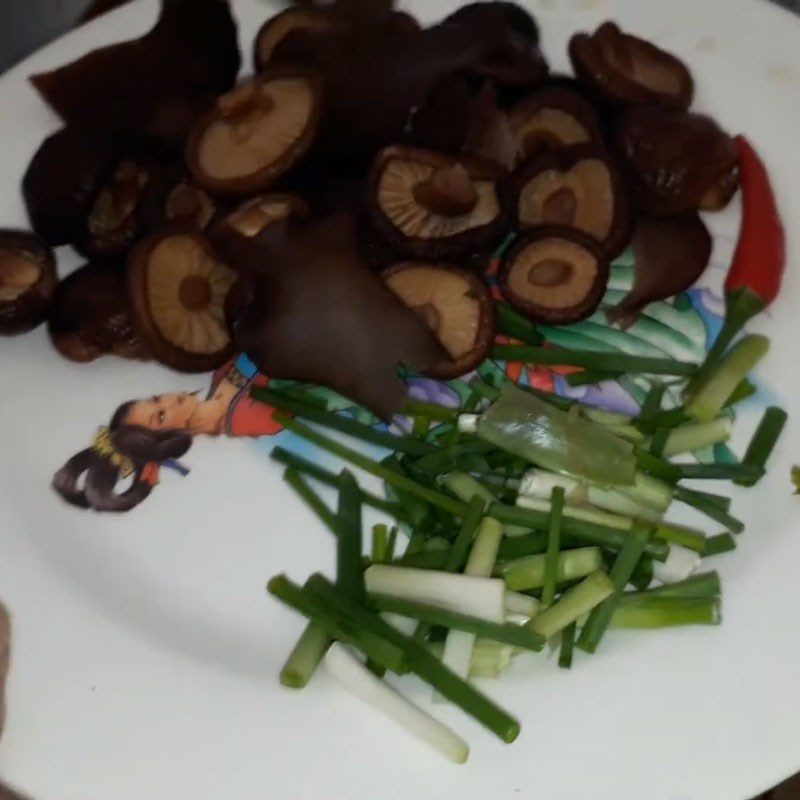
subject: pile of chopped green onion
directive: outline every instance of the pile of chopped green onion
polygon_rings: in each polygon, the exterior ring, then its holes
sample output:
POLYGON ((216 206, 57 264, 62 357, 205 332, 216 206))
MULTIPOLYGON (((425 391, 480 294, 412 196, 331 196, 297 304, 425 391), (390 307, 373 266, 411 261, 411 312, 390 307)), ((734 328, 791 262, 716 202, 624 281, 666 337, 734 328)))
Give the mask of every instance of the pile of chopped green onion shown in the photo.
MULTIPOLYGON (((685 458, 703 448, 724 443, 731 434, 730 405, 753 394, 747 374, 767 349, 763 337, 744 337, 680 408, 662 410, 665 384, 656 378, 637 418, 612 414, 508 383, 496 388, 476 379, 462 409, 411 401, 404 412, 413 419, 412 434, 394 435, 326 410, 296 387, 290 393, 257 388, 253 397, 277 409, 280 422, 297 436, 384 482, 385 496, 367 491, 347 469, 338 474, 277 446, 271 456, 285 466, 285 480, 337 539, 336 580, 313 574, 301 587, 282 575, 269 580, 268 592, 306 618, 307 625, 281 671, 282 684, 297 689, 305 687, 322 663, 339 683, 455 762, 464 763, 470 748, 458 734, 404 697, 383 676, 413 674, 430 685, 435 698, 453 703, 506 743, 518 737, 520 724, 472 683, 475 677, 499 677, 520 657, 536 657, 549 642, 560 648, 558 666, 565 669, 597 652, 610 629, 647 629, 720 624, 721 589, 718 574, 705 566, 705 559, 733 549, 745 525, 731 513, 730 497, 684 481, 731 481, 746 487, 758 483, 787 419, 781 409, 768 408, 741 462, 709 465, 685 458), (666 517, 674 503, 688 504, 709 519, 708 531, 671 523, 666 517), (329 430, 385 448, 390 454, 380 462, 329 434, 329 430), (362 511, 366 506, 388 518, 373 527, 369 557, 364 554, 362 511), (317 492, 315 482, 336 489, 339 502, 331 508, 317 492)), ((637 368, 633 355, 597 365, 584 355, 571 359, 591 371, 633 371, 690 377, 694 369, 647 360, 637 368)), ((515 347, 529 357, 542 357, 535 346, 505 345, 501 355, 511 358, 515 347)))

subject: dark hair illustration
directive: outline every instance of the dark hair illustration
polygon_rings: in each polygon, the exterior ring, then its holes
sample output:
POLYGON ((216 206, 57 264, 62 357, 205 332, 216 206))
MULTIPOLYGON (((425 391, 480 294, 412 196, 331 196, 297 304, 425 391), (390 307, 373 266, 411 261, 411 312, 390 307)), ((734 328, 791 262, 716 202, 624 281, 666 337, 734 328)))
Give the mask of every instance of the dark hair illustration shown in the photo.
POLYGON ((154 487, 146 474, 149 467, 183 456, 191 447, 192 437, 183 430, 155 431, 136 425, 129 425, 124 422, 135 403, 129 402, 120 406, 114 414, 108 428, 99 431, 93 446, 74 455, 54 476, 52 486, 64 500, 75 506, 100 512, 122 512, 129 511, 147 498, 154 487), (116 492, 118 482, 132 473, 133 479, 131 486, 123 492, 116 492), (80 478, 85 475, 83 487, 79 488, 80 478))

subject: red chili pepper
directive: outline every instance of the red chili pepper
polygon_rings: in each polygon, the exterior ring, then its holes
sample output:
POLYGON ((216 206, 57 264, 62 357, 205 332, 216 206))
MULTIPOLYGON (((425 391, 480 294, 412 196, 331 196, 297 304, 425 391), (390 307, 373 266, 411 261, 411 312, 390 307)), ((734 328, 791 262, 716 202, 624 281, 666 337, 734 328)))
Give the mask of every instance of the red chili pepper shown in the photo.
POLYGON ((742 220, 739 237, 732 264, 725 285, 726 293, 749 289, 767 306, 775 299, 780 289, 785 263, 786 248, 784 230, 769 177, 764 164, 750 143, 742 136, 737 136, 735 141, 739 155, 739 170, 742 195, 742 220))
POLYGON ((770 180, 764 164, 748 140, 740 134, 735 140, 739 158, 739 168, 742 197, 742 218, 737 246, 725 285, 726 312, 723 326, 704 363, 684 393, 689 397, 716 365, 732 341, 749 320, 774 301, 780 290, 785 264, 785 233, 770 180))

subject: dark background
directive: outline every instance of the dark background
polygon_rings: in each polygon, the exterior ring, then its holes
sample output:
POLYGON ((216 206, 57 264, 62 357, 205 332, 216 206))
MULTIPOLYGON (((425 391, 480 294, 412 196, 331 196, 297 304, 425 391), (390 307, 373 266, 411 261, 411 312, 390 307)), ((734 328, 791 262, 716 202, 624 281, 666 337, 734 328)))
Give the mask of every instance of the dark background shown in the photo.
MULTIPOLYGON (((0 0, 0 73, 31 52, 44 45, 78 23, 87 14, 102 12, 107 7, 120 4, 125 0, 0 0)), ((769 793, 758 800, 800 800, 800 776, 769 793)), ((800 0, 773 0, 784 6, 800 13, 800 0)), ((0 800, 2 800, 2 787, 0 787, 0 800)))

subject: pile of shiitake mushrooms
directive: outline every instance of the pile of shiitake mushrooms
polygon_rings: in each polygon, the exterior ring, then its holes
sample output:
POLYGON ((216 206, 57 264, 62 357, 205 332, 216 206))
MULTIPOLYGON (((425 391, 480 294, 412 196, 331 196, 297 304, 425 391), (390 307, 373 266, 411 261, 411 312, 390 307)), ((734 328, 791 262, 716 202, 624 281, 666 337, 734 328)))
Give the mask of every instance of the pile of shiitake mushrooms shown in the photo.
POLYGON ((322 5, 296 4, 266 21, 254 40, 253 75, 240 80, 237 28, 226 0, 164 0, 156 27, 138 40, 106 47, 30 81, 65 124, 40 146, 26 172, 22 187, 33 233, 7 231, 0 234, 0 333, 17 334, 46 321, 57 351, 82 363, 106 354, 158 361, 178 371, 210 371, 242 349, 269 375, 326 384, 388 417, 403 400, 397 364, 443 379, 468 373, 486 357, 494 340, 495 299, 486 280, 495 281, 504 301, 535 322, 566 325, 592 315, 605 292, 611 261, 633 242, 636 264, 634 288, 610 316, 625 325, 648 304, 691 286, 707 265, 712 241, 698 213, 725 207, 738 187, 737 158, 732 140, 711 118, 688 110, 693 96, 693 77, 679 58, 609 23, 573 37, 568 48, 576 77, 552 75, 539 48, 539 28, 529 13, 512 2, 475 2, 428 29, 386 0, 340 0, 322 5), (59 283, 52 247, 72 245, 88 263, 59 283), (492 256, 505 244, 496 274, 489 275, 492 256))

